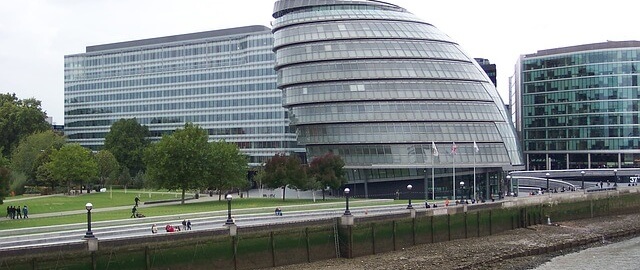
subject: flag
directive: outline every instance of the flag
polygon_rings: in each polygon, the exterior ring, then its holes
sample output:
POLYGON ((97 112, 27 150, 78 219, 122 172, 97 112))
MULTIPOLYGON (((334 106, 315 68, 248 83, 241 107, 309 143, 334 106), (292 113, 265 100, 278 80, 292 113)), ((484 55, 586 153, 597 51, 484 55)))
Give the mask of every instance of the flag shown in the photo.
POLYGON ((479 152, 479 148, 475 140, 473 143, 474 150, 476 153, 479 152))
POLYGON ((434 142, 432 142, 432 147, 431 151, 433 156, 438 156, 439 154, 438 150, 434 142))
POLYGON ((457 153, 457 144, 456 146, 455 142, 453 142, 451 150, 451 154, 454 155, 458 154, 457 153))

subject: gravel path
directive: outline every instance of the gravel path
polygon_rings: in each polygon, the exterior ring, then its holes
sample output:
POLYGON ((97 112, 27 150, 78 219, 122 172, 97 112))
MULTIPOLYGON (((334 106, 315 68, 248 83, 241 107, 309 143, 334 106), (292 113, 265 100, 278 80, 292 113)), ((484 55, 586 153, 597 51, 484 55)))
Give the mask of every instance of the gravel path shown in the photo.
POLYGON ((613 240, 602 236, 608 234, 632 229, 640 230, 640 214, 634 215, 614 216, 557 223, 551 226, 547 225, 538 225, 527 228, 513 230, 491 236, 416 246, 398 251, 351 259, 336 259, 311 263, 279 267, 269 269, 286 270, 314 270, 321 269, 342 270, 417 269, 435 269, 439 270, 450 269, 506 269, 517 270, 534 268, 548 261, 556 256, 586 248, 606 244, 613 240), (597 242, 574 248, 570 248, 542 255, 524 256, 510 259, 513 254, 526 254, 535 250, 572 242, 597 239, 597 242))

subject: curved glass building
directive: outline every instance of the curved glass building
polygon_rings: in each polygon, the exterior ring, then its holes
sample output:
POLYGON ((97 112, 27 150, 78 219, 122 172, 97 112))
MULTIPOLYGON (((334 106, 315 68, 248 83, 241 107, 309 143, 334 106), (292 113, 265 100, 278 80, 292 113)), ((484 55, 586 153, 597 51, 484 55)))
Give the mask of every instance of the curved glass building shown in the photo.
POLYGON ((379 1, 333 0, 280 0, 275 3, 273 28, 278 86, 284 92, 284 106, 289 109, 292 122, 297 128, 299 142, 305 145, 310 159, 330 151, 341 156, 347 164, 349 184, 358 196, 379 197, 397 194, 409 194, 405 187, 410 183, 413 187, 413 196, 422 193, 425 198, 440 198, 474 194, 483 197, 504 192, 503 172, 522 165, 522 155, 517 145, 515 131, 495 87, 473 58, 467 55, 456 42, 432 25, 418 18, 399 6, 379 1))
POLYGON ((640 41, 606 42, 543 50, 536 53, 522 56, 520 60, 516 93, 516 102, 518 131, 522 133, 523 145, 527 168, 533 170, 593 169, 602 168, 640 168, 640 88, 638 84, 640 61, 640 41))

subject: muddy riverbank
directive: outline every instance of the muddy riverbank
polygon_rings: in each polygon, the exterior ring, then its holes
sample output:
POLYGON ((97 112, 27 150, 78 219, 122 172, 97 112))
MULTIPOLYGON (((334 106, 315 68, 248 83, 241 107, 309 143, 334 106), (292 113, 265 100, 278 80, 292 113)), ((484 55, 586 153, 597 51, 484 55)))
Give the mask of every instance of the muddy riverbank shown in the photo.
POLYGON ((349 259, 335 259, 304 264, 285 266, 270 269, 284 270, 329 269, 359 269, 366 270, 389 269, 505 269, 517 270, 534 268, 548 261, 553 257, 581 250, 585 248, 607 244, 612 242, 638 235, 640 231, 640 214, 635 215, 613 216, 556 223, 552 225, 538 225, 527 228, 513 230, 490 236, 437 243, 417 246, 393 252, 349 259))

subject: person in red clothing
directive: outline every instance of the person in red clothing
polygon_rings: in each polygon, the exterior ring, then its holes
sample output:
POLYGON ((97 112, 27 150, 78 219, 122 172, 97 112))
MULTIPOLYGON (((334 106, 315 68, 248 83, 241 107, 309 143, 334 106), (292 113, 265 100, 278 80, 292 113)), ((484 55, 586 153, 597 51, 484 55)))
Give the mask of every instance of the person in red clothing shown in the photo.
POLYGON ((169 224, 167 224, 165 228, 166 231, 169 232, 175 232, 175 231, 174 227, 169 224))

